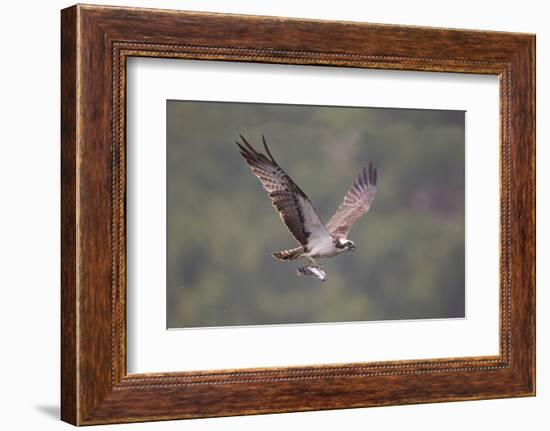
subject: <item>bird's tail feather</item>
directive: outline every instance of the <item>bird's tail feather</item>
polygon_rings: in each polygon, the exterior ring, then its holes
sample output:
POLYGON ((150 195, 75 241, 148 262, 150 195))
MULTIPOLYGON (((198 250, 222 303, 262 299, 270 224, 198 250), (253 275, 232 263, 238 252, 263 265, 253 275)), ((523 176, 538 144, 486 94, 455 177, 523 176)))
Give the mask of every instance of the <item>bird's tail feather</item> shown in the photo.
POLYGON ((280 251, 272 253, 272 256, 277 259, 281 260, 290 261, 295 260, 301 257, 303 257, 302 256, 304 252, 304 248, 300 246, 296 248, 287 250, 280 251))

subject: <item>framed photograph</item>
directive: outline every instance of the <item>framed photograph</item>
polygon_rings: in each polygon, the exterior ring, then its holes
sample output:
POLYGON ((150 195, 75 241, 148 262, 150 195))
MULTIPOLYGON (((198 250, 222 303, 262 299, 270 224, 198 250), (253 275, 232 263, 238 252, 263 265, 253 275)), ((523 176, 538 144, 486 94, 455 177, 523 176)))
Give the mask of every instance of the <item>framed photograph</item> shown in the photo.
POLYGON ((61 416, 65 422, 82 425, 528 396, 535 395, 535 35, 523 34, 81 5, 63 9, 61 30, 62 68, 62 346, 61 416))

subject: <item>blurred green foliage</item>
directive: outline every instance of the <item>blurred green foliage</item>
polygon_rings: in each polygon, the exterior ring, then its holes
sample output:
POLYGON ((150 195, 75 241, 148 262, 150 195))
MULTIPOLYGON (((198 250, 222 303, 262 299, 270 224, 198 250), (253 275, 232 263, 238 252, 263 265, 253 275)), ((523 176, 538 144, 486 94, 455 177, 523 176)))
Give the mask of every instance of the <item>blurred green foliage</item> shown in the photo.
POLYGON ((464 189, 465 168, 464 112, 458 111, 332 107, 181 101, 167 101, 167 327, 187 327, 465 317, 465 262, 464 189), (357 245, 357 251, 321 261, 329 279, 324 283, 312 277, 297 277, 296 269, 302 262, 280 262, 271 258, 271 252, 297 245, 273 208, 267 195, 240 155, 235 143, 241 133, 259 149, 263 133, 278 163, 310 197, 321 219, 326 222, 337 208, 362 166, 373 160, 378 169, 378 189, 376 198, 368 214, 358 221, 350 235, 357 245))

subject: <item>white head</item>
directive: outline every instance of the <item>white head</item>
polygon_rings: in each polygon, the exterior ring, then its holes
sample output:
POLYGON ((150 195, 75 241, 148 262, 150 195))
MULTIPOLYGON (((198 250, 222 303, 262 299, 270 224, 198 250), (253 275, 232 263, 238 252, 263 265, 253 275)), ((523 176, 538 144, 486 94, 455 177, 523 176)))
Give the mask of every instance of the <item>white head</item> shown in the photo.
POLYGON ((334 239, 334 245, 338 250, 345 251, 353 251, 357 248, 356 247, 354 242, 346 238, 343 238, 339 237, 334 239))

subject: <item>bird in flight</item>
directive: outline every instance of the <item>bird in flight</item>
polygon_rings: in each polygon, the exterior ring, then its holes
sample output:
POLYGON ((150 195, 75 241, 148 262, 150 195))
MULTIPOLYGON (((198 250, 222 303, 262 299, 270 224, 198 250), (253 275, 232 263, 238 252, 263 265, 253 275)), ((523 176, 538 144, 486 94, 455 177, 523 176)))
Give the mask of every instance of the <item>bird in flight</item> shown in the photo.
POLYGON ((356 249, 355 243, 347 237, 355 222, 368 211, 375 197, 377 181, 377 171, 372 163, 362 169, 336 212, 326 224, 322 223, 313 206, 310 199, 279 165, 270 152, 263 134, 262 139, 266 154, 256 151, 241 134, 242 143, 236 142, 243 157, 268 193, 273 205, 279 213, 282 220, 300 245, 294 248, 272 253, 273 258, 285 261, 293 261, 304 257, 309 261, 309 265, 297 269, 299 275, 311 275, 326 281, 326 275, 322 267, 317 263, 315 259, 332 257, 347 251, 352 251, 356 249))

